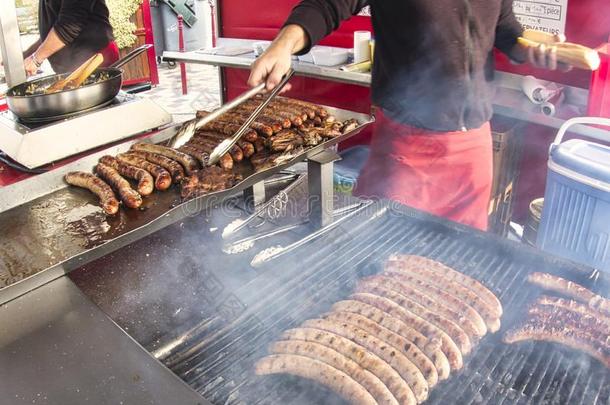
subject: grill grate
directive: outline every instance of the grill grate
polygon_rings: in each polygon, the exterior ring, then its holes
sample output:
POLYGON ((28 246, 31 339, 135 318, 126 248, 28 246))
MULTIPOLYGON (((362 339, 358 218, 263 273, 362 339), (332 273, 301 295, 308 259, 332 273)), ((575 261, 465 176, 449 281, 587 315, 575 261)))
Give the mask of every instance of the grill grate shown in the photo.
POLYGON ((466 360, 464 369, 433 389, 427 404, 606 404, 610 402, 609 372, 599 364, 585 356, 547 343, 531 342, 507 346, 501 342, 502 332, 521 320, 527 304, 540 292, 527 286, 526 277, 530 271, 545 271, 566 275, 595 289, 607 282, 601 279, 593 283, 584 271, 573 268, 567 263, 546 257, 532 249, 496 239, 401 209, 389 209, 384 215, 354 218, 351 222, 304 247, 271 263, 257 278, 234 292, 248 307, 237 319, 220 329, 205 327, 190 341, 182 345, 164 361, 170 368, 211 402, 221 404, 329 403, 329 398, 337 398, 325 389, 301 379, 284 376, 258 378, 251 373, 254 362, 264 354, 268 344, 278 338, 281 332, 328 310, 333 303, 349 295, 357 278, 380 271, 380 265, 390 253, 399 252, 418 254, 438 260, 480 280, 500 298, 505 309, 502 331, 485 337, 466 360))

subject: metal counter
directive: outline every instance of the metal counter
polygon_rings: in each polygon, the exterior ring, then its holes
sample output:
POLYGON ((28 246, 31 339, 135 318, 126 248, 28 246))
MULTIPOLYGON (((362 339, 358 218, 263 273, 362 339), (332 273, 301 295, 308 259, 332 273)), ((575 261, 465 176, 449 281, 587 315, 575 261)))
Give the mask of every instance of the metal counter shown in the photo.
MULTIPOLYGON (((523 121, 558 129, 565 121, 571 118, 584 115, 586 110, 588 90, 564 85, 567 100, 559 107, 555 116, 547 116, 539 112, 539 107, 528 100, 521 90, 521 84, 522 76, 509 73, 496 71, 494 80, 496 91, 493 103, 494 113, 523 121)), ((226 67, 249 69, 255 58, 254 51, 237 56, 227 56, 210 54, 204 50, 181 52, 170 51, 163 54, 164 59, 178 62, 204 64, 226 67)), ((371 73, 344 72, 337 67, 324 67, 305 62, 293 61, 293 67, 297 75, 349 84, 364 86, 370 86, 371 80, 371 73)), ((252 49, 253 44, 258 40, 227 38, 218 38, 217 47, 252 49)), ((604 130, 588 126, 578 125, 571 129, 574 133, 584 136, 598 137, 608 133, 604 130)))

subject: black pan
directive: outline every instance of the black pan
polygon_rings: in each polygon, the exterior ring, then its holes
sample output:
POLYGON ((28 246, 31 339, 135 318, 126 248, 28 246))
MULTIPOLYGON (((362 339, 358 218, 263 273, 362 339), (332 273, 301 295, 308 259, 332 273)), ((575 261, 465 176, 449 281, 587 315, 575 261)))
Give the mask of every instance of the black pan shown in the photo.
POLYGON ((110 103, 121 89, 123 71, 119 68, 152 46, 147 44, 137 48, 109 67, 96 69, 83 85, 77 88, 48 94, 34 94, 28 95, 28 89, 35 88, 45 88, 68 75, 68 73, 48 76, 23 83, 13 87, 5 94, 9 110, 22 121, 31 123, 38 122, 48 122, 68 117, 75 114, 100 107, 110 103))

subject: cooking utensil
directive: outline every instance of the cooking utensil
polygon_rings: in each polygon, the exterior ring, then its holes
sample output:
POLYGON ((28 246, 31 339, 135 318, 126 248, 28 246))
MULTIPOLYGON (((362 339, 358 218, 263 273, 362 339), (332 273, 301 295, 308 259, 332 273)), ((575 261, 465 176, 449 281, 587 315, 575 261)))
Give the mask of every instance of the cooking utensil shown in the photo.
POLYGON ((103 57, 101 53, 97 53, 91 57, 64 79, 59 80, 46 89, 45 93, 50 93, 64 90, 66 88, 75 88, 80 86, 86 79, 90 75, 103 63, 103 57))
POLYGON ((295 72, 292 68, 288 71, 280 82, 271 92, 266 98, 251 114, 245 121, 234 135, 230 138, 226 139, 214 148, 207 162, 209 166, 216 164, 222 156, 229 152, 231 149, 244 134, 252 123, 262 112, 267 106, 288 82, 295 72))
MULTIPOLYGON (((557 59, 558 61, 581 69, 593 71, 597 70, 601 63, 599 55, 595 50, 578 44, 563 42, 548 42, 551 40, 547 37, 536 34, 538 38, 543 40, 543 42, 536 41, 523 37, 518 37, 518 42, 522 45, 529 48, 539 47, 542 44, 551 47, 555 47, 557 51, 557 59)), ((534 35, 529 34, 531 38, 534 35)))
POLYGON ((6 95, 7 103, 11 112, 24 122, 49 122, 79 112, 96 108, 111 102, 121 89, 123 71, 119 68, 132 60, 152 46, 147 44, 137 48, 109 67, 96 69, 94 73, 94 82, 77 88, 48 94, 39 94, 27 95, 27 89, 31 86, 38 88, 46 88, 60 80, 67 78, 69 74, 61 74, 49 76, 20 84, 9 89, 6 95))

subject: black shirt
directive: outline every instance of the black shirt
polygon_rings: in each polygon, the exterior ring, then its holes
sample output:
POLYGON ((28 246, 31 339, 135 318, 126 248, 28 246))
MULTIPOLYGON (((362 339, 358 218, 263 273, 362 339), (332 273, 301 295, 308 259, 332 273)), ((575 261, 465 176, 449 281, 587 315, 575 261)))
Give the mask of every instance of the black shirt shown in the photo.
POLYGON ((312 46, 339 26, 341 21, 349 18, 367 4, 371 6, 372 20, 376 40, 372 82, 372 102, 381 107, 394 119, 413 126, 439 131, 450 131, 477 128, 490 119, 492 114, 492 90, 489 82, 493 79, 494 68, 492 51, 494 46, 507 54, 523 31, 512 11, 512 0, 304 0, 294 8, 286 23, 302 25, 309 37, 312 46))
POLYGON ((109 20, 109 12, 104 0, 39 0, 39 29, 42 40, 46 38, 51 29, 55 28, 59 38, 67 45, 49 58, 52 67, 58 73, 72 71, 95 53, 105 48, 113 38, 111 26, 109 20))

